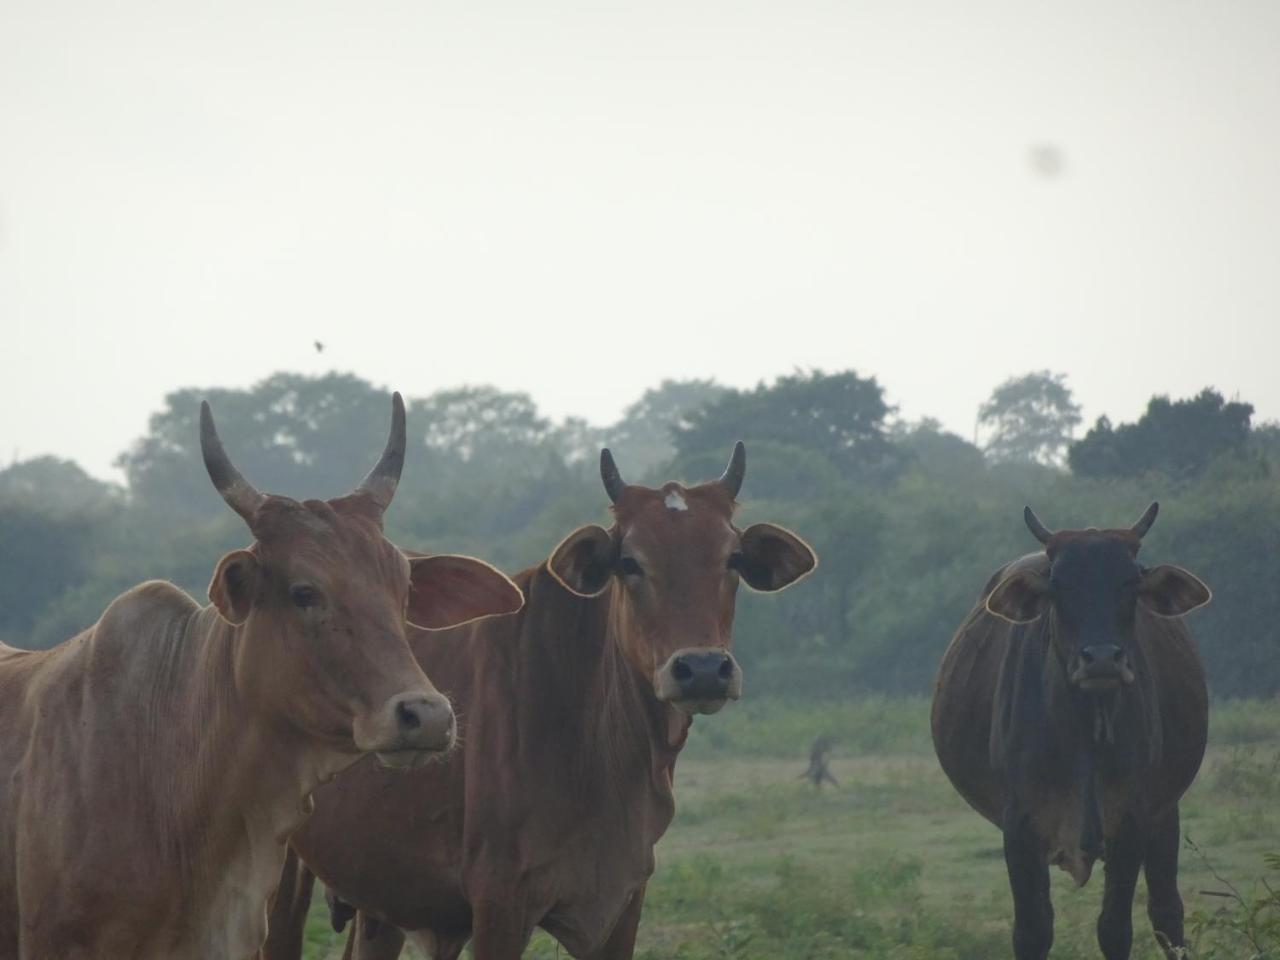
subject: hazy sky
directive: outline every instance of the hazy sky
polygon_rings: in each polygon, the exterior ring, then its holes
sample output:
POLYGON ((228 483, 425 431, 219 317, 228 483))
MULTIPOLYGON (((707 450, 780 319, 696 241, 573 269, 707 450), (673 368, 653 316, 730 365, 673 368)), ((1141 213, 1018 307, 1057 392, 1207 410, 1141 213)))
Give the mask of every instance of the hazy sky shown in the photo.
POLYGON ((1280 418, 1280 2, 1137 0, 1059 4, 1017 2, 564 2, 117 2, 0 0, 0 461, 50 452, 75 458, 102 476, 174 387, 248 384, 276 370, 345 370, 414 395, 470 381, 529 391, 546 412, 606 422, 661 377, 711 376, 739 386, 808 365, 877 375, 905 416, 933 415, 968 436, 979 402, 1005 377, 1043 366, 1067 373, 1087 416, 1132 419, 1154 391, 1186 395, 1208 384, 1255 403, 1261 418, 1280 418), (1061 150, 1062 172, 1048 177, 1030 161, 1044 143, 1061 150))

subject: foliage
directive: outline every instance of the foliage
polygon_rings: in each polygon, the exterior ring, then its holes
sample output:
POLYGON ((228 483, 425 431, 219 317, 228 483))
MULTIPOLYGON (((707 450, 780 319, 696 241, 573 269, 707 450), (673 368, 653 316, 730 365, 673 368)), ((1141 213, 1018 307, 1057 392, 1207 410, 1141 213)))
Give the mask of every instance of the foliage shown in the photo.
POLYGON ((1192 948, 1186 953, 1209 960, 1248 957, 1252 960, 1277 960, 1280 956, 1280 853, 1268 853, 1262 858, 1271 876, 1259 878, 1255 890, 1245 893, 1213 867, 1207 855, 1188 835, 1185 839, 1186 847, 1204 862, 1217 882, 1217 890, 1205 891, 1218 898, 1220 905, 1216 910, 1195 910, 1187 919, 1188 939, 1192 948))
POLYGON ((87 579, 90 559, 83 547, 97 521, 81 516, 59 516, 43 511, 0 502, 0 544, 6 547, 0 550, 0 640, 18 643, 32 630, 37 619, 62 595, 87 579), (21 545, 21 549, 13 549, 11 545, 21 545))
POLYGON ((61 515, 98 511, 118 504, 123 499, 123 491, 114 485, 102 482, 90 476, 75 462, 49 456, 42 456, 14 463, 0 472, 0 504, 61 515))
POLYGON ((672 434, 690 427, 690 416, 694 411, 721 398, 727 389, 711 380, 695 379, 680 381, 667 379, 655 388, 647 389, 641 397, 626 408, 618 422, 602 431, 604 443, 610 446, 626 476, 658 481, 666 478, 649 474, 671 462, 676 451, 672 434))
MULTIPOLYGON (((853 372, 794 374, 749 390, 727 390, 707 381, 667 382, 638 399, 621 423, 607 427, 545 418, 527 395, 474 386, 409 399, 410 446, 404 478, 387 518, 388 535, 410 548, 475 554, 513 572, 542 560, 567 532, 584 523, 610 521, 596 466, 600 442, 616 443, 623 475, 642 481, 711 479, 723 471, 734 439, 747 440, 747 472, 736 522, 770 521, 789 526, 814 545, 821 559, 817 573, 778 595, 739 594, 734 643, 752 695, 837 699, 928 691, 944 648, 987 578, 1006 561, 1038 547, 1020 520, 1026 502, 1053 528, 1131 524, 1153 498, 1163 504, 1159 519, 1143 546, 1144 563, 1175 562, 1200 576, 1214 590, 1214 602, 1189 617, 1214 692, 1219 696, 1274 696, 1280 689, 1280 591, 1274 590, 1280 546, 1280 489, 1270 457, 1280 453, 1273 426, 1246 433, 1247 444, 1218 444, 1219 456, 1191 472, 1163 472, 1158 465, 1138 476, 1079 476, 1036 462, 988 460, 978 448, 931 421, 889 424, 890 408, 878 383, 853 372), (659 437, 671 431, 672 462, 645 467, 659 437)), ((259 488, 303 497, 349 491, 374 461, 385 439, 389 404, 386 392, 353 376, 277 374, 245 390, 177 391, 152 420, 151 430, 121 458, 131 481, 126 495, 84 477, 73 464, 27 461, 0 474, 0 634, 24 645, 54 644, 92 623, 116 592, 144 579, 165 576, 201 598, 221 551, 245 545, 249 533, 212 490, 199 459, 196 422, 199 398, 210 397, 229 453, 259 488)), ((1204 393, 1193 402, 1153 401, 1154 423, 1186 422, 1190 444, 1247 428, 1247 407, 1204 393)))
POLYGON ((116 460, 126 475, 132 496, 153 511, 211 517, 220 515, 227 508, 211 488, 200 459, 198 420, 200 400, 208 399, 227 450, 243 474, 262 491, 286 492, 297 498, 338 496, 353 488, 377 459, 385 442, 390 408, 389 394, 351 375, 333 374, 314 378, 281 372, 248 390, 186 388, 165 396, 165 409, 151 417, 149 432, 116 460))
MULTIPOLYGON (((714 716, 697 718, 675 774, 676 816, 658 848, 637 943, 637 960, 766 960, 813 957, 835 960, 982 960, 1010 956, 1011 903, 999 832, 958 797, 932 756, 928 699, 859 698, 842 704, 758 697, 753 693, 714 716), (834 739, 830 765, 841 786, 818 791, 800 778, 813 740, 825 732, 834 739)), ((1261 863, 1280 827, 1273 797, 1220 787, 1216 771, 1239 741, 1276 743, 1280 735, 1280 701, 1232 701, 1212 703, 1207 767, 1184 799, 1182 824, 1201 843, 1211 835, 1227 837, 1209 848, 1215 871, 1231 879, 1249 903, 1272 872, 1261 863), (1233 832, 1238 821, 1254 827, 1247 839, 1233 832)), ((1183 853, 1178 884, 1188 909, 1192 955, 1207 960, 1238 960, 1253 954, 1232 929, 1200 930, 1200 914, 1223 921, 1245 913, 1224 898, 1203 894, 1226 890, 1199 856, 1183 853)), ((1055 869, 1051 877, 1055 910, 1054 960, 1096 960, 1095 923, 1102 896, 1102 871, 1079 890, 1067 874, 1055 869)), ((309 930, 309 960, 338 960, 343 940, 329 933, 324 902, 317 890, 309 930)), ((1134 906, 1134 960, 1165 960, 1150 931, 1141 884, 1134 906)), ((557 960, 569 954, 541 931, 522 955, 529 960, 557 960)))
POLYGON ((1225 455, 1243 453, 1248 445, 1252 405, 1235 401, 1227 402, 1218 391, 1207 388, 1193 398, 1174 401, 1165 396, 1152 397, 1142 417, 1134 423, 1113 427, 1108 418, 1102 416, 1084 438, 1071 447, 1068 458, 1072 471, 1084 477, 1136 477, 1158 471, 1176 479, 1189 479, 1203 474, 1210 465, 1225 455))
MULTIPOLYGON (((832 374, 814 371, 780 377, 771 385, 762 384, 751 390, 728 390, 721 398, 688 414, 688 422, 675 428, 675 444, 679 458, 684 458, 710 450, 727 452, 735 441, 746 438, 754 444, 764 441, 816 452, 831 462, 847 482, 892 479, 903 461, 902 452, 889 441, 885 422, 892 410, 875 378, 863 378, 851 371, 832 374)), ((763 489, 762 496, 776 495, 770 488, 763 489)))
POLYGON ((1066 375, 1043 370, 1007 380, 996 388, 979 410, 978 423, 992 432, 985 447, 987 455, 997 461, 1033 462, 1048 465, 1061 465, 1076 428, 1081 421, 1080 406, 1073 401, 1071 391, 1066 385, 1066 375))

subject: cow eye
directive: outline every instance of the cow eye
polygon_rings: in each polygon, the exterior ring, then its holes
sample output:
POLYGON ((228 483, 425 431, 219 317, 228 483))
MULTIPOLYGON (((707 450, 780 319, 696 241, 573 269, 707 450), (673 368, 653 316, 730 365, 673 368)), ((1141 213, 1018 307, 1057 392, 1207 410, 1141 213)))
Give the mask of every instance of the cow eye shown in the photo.
POLYGON ((308 584, 297 584, 290 587, 290 597, 295 606, 302 609, 307 609, 319 605, 321 598, 320 592, 314 587, 308 584))
POLYGON ((643 572, 639 564, 633 557, 627 556, 623 556, 619 562, 619 568, 624 575, 631 576, 641 575, 643 572))
POLYGON ((744 560, 744 554, 740 551, 734 551, 729 557, 727 563, 728 568, 732 570, 741 570, 744 560))

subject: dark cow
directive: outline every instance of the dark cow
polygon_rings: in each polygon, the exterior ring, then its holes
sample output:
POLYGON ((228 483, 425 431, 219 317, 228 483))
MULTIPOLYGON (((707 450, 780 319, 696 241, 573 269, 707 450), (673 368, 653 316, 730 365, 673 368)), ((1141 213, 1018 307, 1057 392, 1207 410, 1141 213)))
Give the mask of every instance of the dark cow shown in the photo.
POLYGON ((1003 831, 1005 856, 1014 902, 1013 950, 1018 960, 1040 960, 1048 955, 1053 936, 1048 867, 1056 864, 1084 885, 1097 858, 1105 859, 1105 887, 1096 936, 1107 960, 1129 957, 1132 938, 1131 908, 1138 872, 1145 866, 1151 924, 1172 958, 1183 943, 1183 908, 1176 884, 1179 843, 1178 801, 1198 772, 1207 738, 1207 691, 1196 649, 1180 616, 1210 600, 1210 590, 1192 574, 1174 566, 1143 567, 1137 560, 1142 538, 1154 521, 1158 505, 1153 503, 1134 528, 1049 532, 1027 507, 1024 519, 1046 549, 1013 562, 994 575, 943 656, 933 701, 932 734, 941 766, 964 799, 1003 831))
MULTIPOLYGON (((731 521, 746 462, 740 443, 721 479, 688 488, 672 482, 656 489, 624 484, 607 450, 602 453, 602 474, 616 520, 610 529, 590 524, 567 536, 544 563, 515 577, 527 602, 519 616, 444 633, 413 632, 410 645, 453 699, 462 721, 461 750, 402 779, 388 778, 373 764, 361 764, 316 794, 316 820, 295 838, 294 848, 341 899, 361 909, 360 934, 348 942, 348 957, 397 957, 408 929, 436 960, 454 960, 472 938, 475 960, 517 959, 537 925, 552 933, 575 958, 630 959, 655 845, 674 816, 673 769, 695 713, 713 713, 742 692, 742 674, 729 649, 738 583, 763 591, 780 590, 809 573, 817 562, 812 550, 794 534, 766 522, 740 530, 731 521)), ((297 940, 307 903, 306 880, 291 875, 274 912, 265 957, 298 959, 297 940)))
POLYGON ((114 599, 95 625, 51 651, 19 651, 0 644, 0 960, 246 960, 266 937, 267 901, 276 887, 290 834, 307 815, 311 790, 366 753, 390 765, 414 766, 454 745, 456 723, 448 701, 433 688, 406 646, 404 617, 436 627, 518 608, 522 597, 508 578, 478 561, 446 556, 410 562, 382 536, 381 518, 396 488, 405 450, 404 407, 396 394, 391 438, 379 463, 352 495, 328 501, 299 501, 258 493, 233 466, 218 439, 207 404, 202 409, 201 443, 209 475, 226 502, 247 521, 255 542, 221 558, 208 589, 212 605, 203 608, 172 584, 153 580, 114 599))

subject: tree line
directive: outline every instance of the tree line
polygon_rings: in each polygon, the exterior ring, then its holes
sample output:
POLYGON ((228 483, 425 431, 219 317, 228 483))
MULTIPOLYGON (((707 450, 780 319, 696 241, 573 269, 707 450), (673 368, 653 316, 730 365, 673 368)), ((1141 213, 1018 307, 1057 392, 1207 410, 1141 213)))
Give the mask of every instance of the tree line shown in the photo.
MULTIPOLYGON (((1211 585, 1216 599, 1191 619, 1216 696, 1273 696, 1280 692, 1280 594, 1272 588, 1280 563, 1280 428, 1252 423, 1253 408, 1208 389, 1191 398, 1154 397, 1138 420, 1114 425, 1104 416, 1077 440, 1080 412, 1063 375, 1039 370, 997 386, 978 412, 978 444, 943 430, 936 421, 903 422, 874 377, 808 370, 742 390, 706 381, 667 381, 646 392, 611 426, 548 419, 527 395, 477 385, 410 399, 410 448, 402 486, 387 518, 388 535, 409 548, 472 553, 511 571, 539 562, 569 529, 608 517, 596 466, 599 447, 609 445, 628 481, 704 480, 719 475, 735 439, 747 441, 749 459, 740 520, 782 522, 810 540, 822 559, 819 573, 764 604, 742 597, 734 643, 754 691, 822 697, 928 691, 941 652, 985 581, 1000 564, 1036 547, 1021 521, 1021 507, 1029 502, 1051 527, 1128 525, 1156 498, 1163 510, 1143 549, 1143 560, 1184 565, 1211 585)), ((330 497, 352 489, 385 440, 388 392, 349 374, 311 377, 281 372, 246 390, 178 390, 151 419, 147 433, 118 457, 126 485, 103 484, 70 462, 44 456, 0 470, 0 639, 17 646, 46 648, 89 626, 116 593, 146 578, 165 577, 201 597, 220 552, 244 545, 243 524, 227 512, 199 464, 198 400, 209 398, 234 460, 258 488, 300 497, 330 497)))

